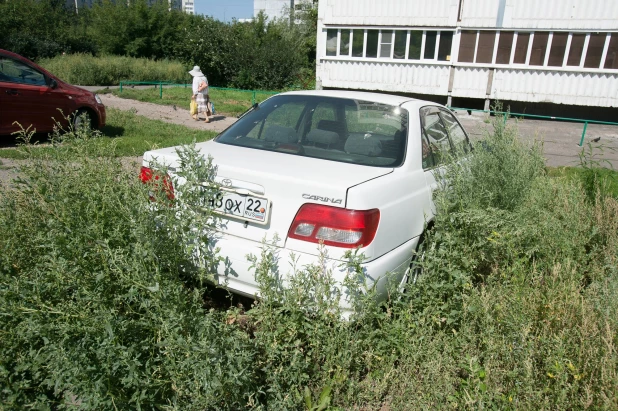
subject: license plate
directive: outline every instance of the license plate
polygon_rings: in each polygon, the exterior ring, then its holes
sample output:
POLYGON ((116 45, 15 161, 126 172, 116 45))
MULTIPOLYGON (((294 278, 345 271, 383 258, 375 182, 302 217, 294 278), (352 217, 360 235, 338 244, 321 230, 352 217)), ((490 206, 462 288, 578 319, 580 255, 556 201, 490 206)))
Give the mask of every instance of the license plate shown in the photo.
POLYGON ((266 224, 268 220, 269 206, 269 202, 267 198, 254 195, 246 195, 222 189, 214 197, 207 200, 207 204, 212 207, 213 211, 223 215, 236 217, 247 220, 254 221, 261 224, 266 224))

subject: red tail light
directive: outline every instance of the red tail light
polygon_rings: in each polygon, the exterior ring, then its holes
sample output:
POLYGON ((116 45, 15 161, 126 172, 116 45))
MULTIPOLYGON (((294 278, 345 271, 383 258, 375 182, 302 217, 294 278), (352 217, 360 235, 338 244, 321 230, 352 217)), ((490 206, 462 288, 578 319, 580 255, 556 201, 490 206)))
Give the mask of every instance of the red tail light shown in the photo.
POLYGON ((370 244, 374 238, 379 224, 380 214, 379 209, 363 210, 352 210, 316 204, 304 204, 298 212, 288 232, 288 237, 305 241, 317 243, 322 240, 325 245, 347 248, 364 247, 370 244))
MULTIPOLYGON (((167 175, 157 174, 149 167, 142 166, 140 172, 140 180, 145 184, 152 184, 155 189, 162 190, 166 193, 168 199, 173 200, 174 198, 174 190, 171 178, 167 175), (162 184, 158 181, 162 179, 162 184)), ((152 195, 150 199, 154 199, 152 195)))

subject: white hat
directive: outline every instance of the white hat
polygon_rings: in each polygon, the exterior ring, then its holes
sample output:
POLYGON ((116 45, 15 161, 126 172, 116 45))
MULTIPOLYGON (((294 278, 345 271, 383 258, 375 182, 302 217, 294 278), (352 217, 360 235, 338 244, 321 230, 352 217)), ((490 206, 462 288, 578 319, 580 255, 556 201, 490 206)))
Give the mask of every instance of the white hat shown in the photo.
POLYGON ((204 76, 200 69, 200 67, 196 65, 196 66, 192 67, 194 68, 188 73, 195 77, 202 76, 204 76))

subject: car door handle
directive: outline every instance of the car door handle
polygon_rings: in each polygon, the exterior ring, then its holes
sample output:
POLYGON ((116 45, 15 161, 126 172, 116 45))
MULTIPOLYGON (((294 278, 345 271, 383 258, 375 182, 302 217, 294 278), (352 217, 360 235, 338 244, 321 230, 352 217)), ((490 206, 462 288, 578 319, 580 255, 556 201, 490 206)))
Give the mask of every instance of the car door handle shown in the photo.
POLYGON ((14 96, 16 96, 20 94, 17 90, 13 90, 14 89, 10 90, 6 90, 6 94, 14 96))

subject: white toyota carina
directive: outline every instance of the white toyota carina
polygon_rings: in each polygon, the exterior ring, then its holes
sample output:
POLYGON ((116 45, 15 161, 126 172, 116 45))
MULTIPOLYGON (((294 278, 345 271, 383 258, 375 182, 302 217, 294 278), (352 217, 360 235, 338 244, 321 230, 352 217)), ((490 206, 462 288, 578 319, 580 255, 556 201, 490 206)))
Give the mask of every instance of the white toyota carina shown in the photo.
MULTIPOLYGON (((437 186, 436 176, 446 153, 467 152, 471 149, 467 135, 452 112, 440 104, 399 96, 373 93, 342 91, 301 91, 276 95, 255 106, 213 140, 195 146, 206 157, 211 155, 217 168, 216 182, 223 188, 211 203, 227 222, 216 237, 221 256, 227 259, 229 267, 221 263, 217 278, 233 292, 253 296, 259 293, 247 254, 260 255, 263 239, 271 240, 278 234, 279 273, 283 275, 292 269, 286 258, 292 251, 298 259, 297 267, 318 262, 318 243, 323 241, 328 253, 328 263, 336 280, 342 282, 346 272, 341 262, 346 251, 358 247, 365 257, 363 267, 368 284, 375 284, 379 293, 385 293, 385 273, 393 273, 397 281, 407 282, 413 255, 425 228, 435 216, 431 193, 437 186)), ((142 176, 149 176, 151 163, 167 164, 170 176, 179 165, 176 147, 145 152, 143 159, 142 176)))

